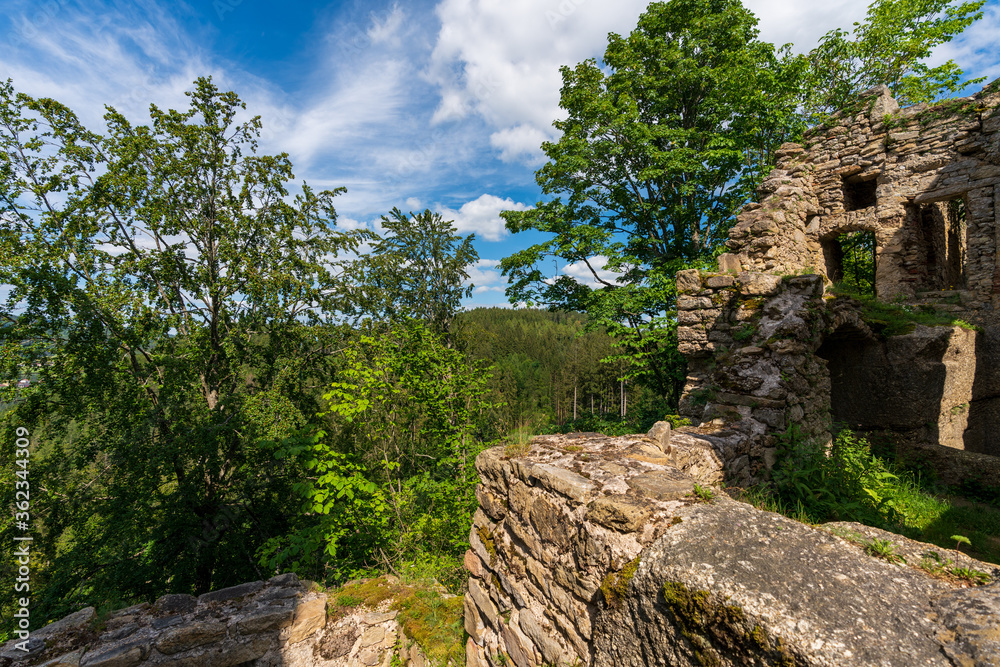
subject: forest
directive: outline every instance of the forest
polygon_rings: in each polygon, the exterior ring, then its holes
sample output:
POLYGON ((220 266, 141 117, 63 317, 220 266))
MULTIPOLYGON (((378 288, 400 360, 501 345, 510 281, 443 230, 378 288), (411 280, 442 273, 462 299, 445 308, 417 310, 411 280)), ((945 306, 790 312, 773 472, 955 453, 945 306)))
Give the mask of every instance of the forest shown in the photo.
MULTIPOLYGON (((475 456, 485 448, 552 431, 640 432, 675 413, 686 370, 676 347, 675 271, 712 264, 740 207, 753 200, 779 146, 853 101, 859 92, 884 83, 903 105, 940 99, 970 84, 956 63, 925 64, 930 52, 981 17, 983 1, 875 0, 863 24, 832 30, 805 54, 759 41, 756 18, 736 0, 672 0, 650 4, 631 35, 610 35, 605 56, 562 69, 560 139, 542 145, 548 160, 535 174, 545 199, 529 210, 502 213, 510 233, 533 230, 546 240, 502 260, 509 300, 529 307, 461 309, 472 290, 467 269, 479 258, 472 244, 436 211, 388 211, 379 232, 338 227, 335 199, 344 189, 317 191, 296 180, 287 154, 257 154, 261 120, 247 115, 241 98, 203 77, 193 82, 186 111, 150 107, 151 124, 137 125, 110 106, 102 130, 88 129, 63 103, 18 92, 12 81, 0 84, 0 282, 8 288, 0 310, 0 492, 9 511, 0 518, 0 589, 15 590, 14 536, 31 526, 33 628, 87 604, 109 609, 171 593, 199 593, 288 571, 329 586, 376 573, 418 569, 458 593, 475 500, 475 456), (588 265, 601 255, 614 281, 594 271, 596 286, 542 272, 551 258, 588 265), (13 442, 30 433, 31 460, 16 459, 13 442)), ((0 597, 0 640, 11 625, 13 598, 0 597)), ((865 242, 858 242, 851 266, 864 263, 865 242)))

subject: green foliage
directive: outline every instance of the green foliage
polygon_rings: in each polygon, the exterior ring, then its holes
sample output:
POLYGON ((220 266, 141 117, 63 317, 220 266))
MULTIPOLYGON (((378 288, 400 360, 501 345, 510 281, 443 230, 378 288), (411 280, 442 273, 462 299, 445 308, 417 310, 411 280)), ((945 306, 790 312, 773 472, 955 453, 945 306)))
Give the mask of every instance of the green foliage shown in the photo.
POLYGON ((535 175, 548 200, 527 211, 503 211, 509 231, 539 230, 554 236, 502 260, 504 274, 510 276, 509 299, 587 312, 595 325, 603 326, 621 348, 616 358, 628 364, 628 376, 642 379, 675 406, 685 375, 683 358, 677 353, 674 274, 678 269, 708 265, 732 224, 736 210, 753 196, 777 146, 800 130, 795 112, 798 76, 804 61, 757 39, 756 19, 734 0, 675 0, 650 4, 629 37, 612 34, 601 65, 591 60, 564 69, 560 104, 569 116, 554 123, 562 133, 558 142, 542 144, 549 161, 535 175), (592 288, 564 274, 549 281, 539 267, 551 258, 587 267, 596 284, 592 288))
POLYGON ((841 236, 838 240, 842 254, 843 278, 843 284, 845 289, 858 294, 875 297, 876 255, 876 244, 874 231, 856 231, 841 236))
POLYGON ((813 524, 836 520, 852 520, 946 547, 956 542, 956 532, 971 535, 979 559, 1000 563, 1000 509, 962 499, 953 500, 925 488, 916 476, 872 454, 868 441, 844 429, 837 436, 829 451, 821 444, 803 439, 793 424, 780 440, 778 460, 772 472, 773 486, 753 488, 744 493, 743 499, 764 509, 781 513, 801 521, 813 524))
POLYGON ((705 487, 695 484, 691 495, 706 503, 712 503, 715 497, 715 493, 711 488, 705 487))
POLYGON ((199 592, 264 576, 250 557, 257 545, 286 529, 291 485, 302 472, 290 461, 276 462, 262 442, 313 422, 320 403, 305 387, 331 370, 329 350, 338 336, 332 321, 345 293, 337 255, 357 248, 364 234, 336 231, 332 201, 338 190, 289 196, 287 184, 293 177, 287 155, 256 155, 260 118, 236 122, 245 106, 234 93, 221 93, 209 79, 196 80, 186 112, 150 107, 150 126, 135 125, 110 108, 103 136, 83 127, 71 110, 55 101, 16 94, 9 82, 0 87, 0 281, 11 288, 0 310, 1 401, 8 406, 0 428, 28 427, 36 444, 32 475, 46 487, 33 498, 33 517, 38 527, 33 619, 42 621, 83 605, 118 599, 147 599, 166 592, 199 592), (26 390, 13 389, 29 368, 37 380, 26 390))
POLYGON ((952 535, 950 539, 954 540, 956 543, 956 550, 960 549, 961 544, 971 545, 971 541, 966 537, 962 535, 952 535))
POLYGON ((352 265, 351 271, 357 281, 354 290, 354 314, 382 321, 398 321, 412 318, 421 320, 435 332, 447 334, 463 297, 472 295, 473 285, 467 283, 468 277, 467 268, 478 260, 478 255, 472 245, 474 235, 458 236, 450 221, 444 221, 441 215, 427 209, 421 213, 408 215, 395 208, 380 220, 384 234, 373 243, 370 250, 352 265))
POLYGON ((841 29, 829 31, 809 54, 812 70, 811 94, 807 98, 807 109, 815 117, 853 106, 859 93, 880 84, 887 85, 902 106, 931 101, 957 92, 966 85, 981 82, 984 78, 962 81, 963 71, 952 59, 932 68, 925 62, 937 46, 950 40, 982 16, 983 0, 955 5, 952 0, 877 0, 870 5, 864 22, 854 24, 853 34, 841 29))
POLYGON ((268 568, 290 568, 304 576, 325 581, 340 581, 405 561, 436 562, 444 578, 453 577, 465 550, 475 503, 473 489, 477 479, 472 459, 484 445, 474 437, 478 414, 490 407, 484 399, 490 374, 480 365, 469 365, 460 351, 447 347, 443 338, 414 319, 358 336, 353 346, 344 351, 340 375, 324 395, 336 432, 320 434, 305 446, 299 441, 286 441, 278 454, 298 459, 314 475, 296 488, 305 500, 303 525, 289 535, 271 540, 259 555, 268 568))
POLYGON ((875 538, 865 543, 865 551, 869 554, 885 560, 891 563, 906 563, 905 558, 896 552, 896 545, 889 540, 875 538))

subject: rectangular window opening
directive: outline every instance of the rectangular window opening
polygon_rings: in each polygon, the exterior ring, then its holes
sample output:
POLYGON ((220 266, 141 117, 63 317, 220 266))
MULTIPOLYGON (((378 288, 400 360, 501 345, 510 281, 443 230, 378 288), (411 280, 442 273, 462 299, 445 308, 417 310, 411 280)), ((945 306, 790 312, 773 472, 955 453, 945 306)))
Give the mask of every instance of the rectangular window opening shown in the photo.
POLYGON ((845 179, 843 183, 844 207, 845 211, 852 211, 865 209, 876 205, 877 200, 876 196, 877 182, 875 178, 870 178, 866 180, 862 180, 855 178, 845 179))

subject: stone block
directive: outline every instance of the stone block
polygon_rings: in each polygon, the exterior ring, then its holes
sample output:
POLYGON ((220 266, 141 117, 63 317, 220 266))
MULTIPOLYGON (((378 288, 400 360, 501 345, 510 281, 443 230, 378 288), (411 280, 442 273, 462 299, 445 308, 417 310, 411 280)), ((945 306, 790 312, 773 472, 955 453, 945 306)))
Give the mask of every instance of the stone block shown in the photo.
POLYGON ((646 508, 629 503, 624 498, 618 499, 611 497, 603 497, 590 502, 584 519, 619 532, 633 532, 641 528, 650 515, 650 511, 646 508))
POLYGON ((748 296, 768 296, 773 294, 778 291, 782 280, 779 276, 767 274, 746 272, 739 273, 740 290, 741 294, 748 296))
POLYGON ((171 614, 183 614, 193 610, 197 604, 197 600, 194 596, 183 594, 168 594, 157 599, 154 605, 156 609, 164 613, 171 614))
POLYGON ((218 621, 195 621, 188 624, 173 627, 162 633, 156 643, 156 647, 160 652, 168 655, 181 652, 219 640, 226 636, 226 624, 218 621))
POLYGON ((663 501, 678 499, 692 493, 694 486, 693 479, 677 470, 669 469, 668 470, 654 471, 637 475, 626 480, 629 487, 643 496, 663 501))
POLYGON ((67 653, 57 658, 45 662, 37 667, 79 667, 84 653, 85 649, 77 649, 77 650, 67 653))
POLYGON ((134 667, 143 661, 148 650, 148 645, 142 644, 129 644, 123 646, 113 647, 102 651, 85 653, 80 663, 81 667, 134 667))
POLYGON ((718 256, 718 270, 722 273, 739 273, 742 269, 739 258, 736 254, 728 253, 724 253, 718 256))
POLYGON ((716 289, 730 287, 735 283, 735 278, 731 275, 719 275, 715 276, 710 276, 705 280, 706 285, 710 288, 716 289))
POLYGON ((203 604, 211 602, 218 602, 227 601, 255 593, 264 587, 264 581, 255 581, 203 594, 198 597, 198 603, 203 604))
POLYGON ((699 270, 693 269, 678 271, 675 278, 676 282, 676 288, 678 293, 690 293, 702 290, 702 283, 699 270))
POLYGON ((247 614, 237 621, 238 632, 242 634, 252 634, 287 627, 293 620, 295 612, 293 607, 266 606, 247 614))
POLYGON ((667 452, 670 445, 671 435, 671 427, 669 422, 663 421, 657 421, 647 433, 647 436, 657 444, 662 451, 667 452))
POLYGON ((287 638, 288 643, 293 644, 303 640, 325 626, 326 622, 326 596, 323 595, 298 604, 295 609, 293 620, 290 626, 283 631, 288 633, 287 638))
POLYGON ((583 502, 595 489, 594 484, 585 478, 569 470, 547 464, 537 464, 529 466, 527 480, 550 491, 557 493, 577 502, 583 502))

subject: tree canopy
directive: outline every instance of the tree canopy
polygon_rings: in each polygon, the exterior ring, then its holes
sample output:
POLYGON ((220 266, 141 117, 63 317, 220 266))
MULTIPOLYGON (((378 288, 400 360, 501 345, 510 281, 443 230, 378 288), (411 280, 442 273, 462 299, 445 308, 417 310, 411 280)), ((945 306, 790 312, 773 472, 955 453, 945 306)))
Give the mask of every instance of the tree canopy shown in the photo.
POLYGON ((256 156, 259 118, 237 121, 245 106, 234 93, 221 93, 209 78, 197 79, 186 112, 150 108, 151 125, 134 125, 112 108, 106 113, 107 134, 91 133, 59 102, 15 93, 10 82, 0 86, 0 280, 11 288, 0 311, 0 372, 8 383, 2 399, 13 406, 5 422, 29 427, 50 450, 39 462, 47 492, 36 503, 61 574, 49 594, 67 599, 102 589, 142 597, 165 585, 159 574, 171 571, 174 590, 205 590, 243 576, 247 566, 240 541, 257 542, 280 530, 287 489, 296 473, 255 443, 281 437, 311 420, 320 404, 304 387, 322 374, 331 340, 323 328, 308 325, 328 321, 342 306, 345 290, 336 257, 357 247, 362 234, 335 230, 334 191, 315 192, 305 185, 289 204, 286 184, 294 177, 287 155, 256 156), (37 376, 28 390, 13 389, 28 373, 37 376))
POLYGON ((985 78, 963 81, 964 71, 951 59, 933 68, 925 62, 935 47, 950 40, 984 15, 981 10, 985 0, 954 4, 952 0, 877 0, 870 5, 864 22, 855 22, 853 32, 838 28, 827 33, 810 53, 811 81, 806 98, 806 106, 813 115, 831 113, 850 105, 859 93, 878 85, 887 85, 902 106, 933 101, 944 95, 953 94, 968 84, 983 82, 985 78))
POLYGON ((533 229, 552 234, 552 238, 505 258, 500 266, 510 278, 509 298, 589 313, 631 348, 626 354, 638 371, 651 374, 666 393, 677 383, 676 363, 659 354, 670 347, 674 295, 671 276, 680 268, 709 258, 732 224, 736 210, 752 196, 776 147, 797 132, 801 119, 795 114, 804 59, 757 39, 756 18, 736 0, 677 0, 650 4, 629 37, 611 34, 602 65, 592 60, 564 69, 560 104, 568 118, 554 122, 561 138, 541 146, 550 160, 535 175, 542 192, 552 198, 527 211, 503 211, 510 232, 533 229), (548 279, 539 267, 548 257, 584 267, 593 280, 589 286, 565 274, 548 279))

